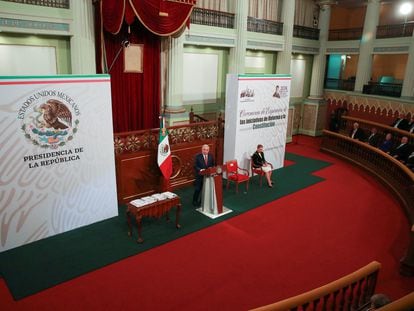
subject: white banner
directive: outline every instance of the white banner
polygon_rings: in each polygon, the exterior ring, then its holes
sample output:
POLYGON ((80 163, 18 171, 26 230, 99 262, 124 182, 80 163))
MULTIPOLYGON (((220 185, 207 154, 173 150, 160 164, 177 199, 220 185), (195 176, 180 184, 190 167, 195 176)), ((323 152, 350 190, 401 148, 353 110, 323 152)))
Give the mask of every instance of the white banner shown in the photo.
POLYGON ((224 159, 226 161, 233 159, 237 159, 240 167, 248 169, 250 164, 250 157, 255 151, 258 144, 262 144, 264 148, 265 157, 267 161, 273 164, 274 169, 283 167, 285 150, 290 90, 291 77, 286 75, 240 75, 228 74, 227 78, 225 122, 224 159))
POLYGON ((0 77, 0 220, 0 252, 63 232, 118 215, 116 188, 111 103, 110 78, 107 74, 90 76, 8 77, 0 77))

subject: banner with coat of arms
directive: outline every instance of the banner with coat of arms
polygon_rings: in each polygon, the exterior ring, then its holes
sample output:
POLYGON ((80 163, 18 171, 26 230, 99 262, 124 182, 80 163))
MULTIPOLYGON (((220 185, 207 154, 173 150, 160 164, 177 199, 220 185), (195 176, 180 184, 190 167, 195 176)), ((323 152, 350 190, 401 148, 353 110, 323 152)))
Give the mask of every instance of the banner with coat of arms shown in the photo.
POLYGON ((1 173, 0 178, 0 252, 41 239, 112 217, 118 215, 116 189, 113 141, 110 77, 106 75, 87 76, 8 77, 0 77, 0 169, 1 173))

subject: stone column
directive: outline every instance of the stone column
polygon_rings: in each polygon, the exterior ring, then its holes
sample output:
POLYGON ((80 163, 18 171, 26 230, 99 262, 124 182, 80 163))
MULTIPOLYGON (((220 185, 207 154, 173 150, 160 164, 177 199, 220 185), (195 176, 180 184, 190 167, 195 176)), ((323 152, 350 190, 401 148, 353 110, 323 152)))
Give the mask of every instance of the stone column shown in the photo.
POLYGON ((166 69, 166 83, 164 103, 164 107, 162 107, 161 112, 165 109, 166 118, 169 125, 172 126, 174 122, 182 120, 188 120, 188 114, 183 106, 183 66, 184 44, 184 32, 180 37, 174 38, 170 37, 165 39, 166 40, 165 44, 167 49, 166 62, 167 60, 166 69))
POLYGON ((247 27, 248 5, 248 0, 236 0, 236 6, 235 25, 237 33, 236 43, 235 47, 230 49, 229 68, 229 73, 241 74, 245 74, 245 61, 247 41, 247 27))
POLYGON ((95 49, 94 20, 93 12, 94 12, 92 1, 71 1, 70 4, 73 14, 73 21, 71 25, 73 35, 70 40, 71 63, 72 67, 72 74, 96 74, 95 49))
POLYGON ((291 62, 292 47, 293 33, 294 22, 295 8, 295 0, 283 0, 282 9, 282 17, 283 27, 284 47, 284 51, 278 52, 277 59, 276 73, 281 74, 290 74, 291 62))
POLYGON ((326 62, 326 50, 329 33, 329 29, 330 17, 331 9, 329 4, 322 4, 319 13, 319 27, 320 31, 319 36, 319 41, 320 45, 319 50, 319 54, 314 55, 312 70, 312 74, 309 99, 318 99, 318 100, 323 98, 324 81, 326 62))
POLYGON ((329 30, 331 7, 332 1, 319 1, 320 8, 318 26, 319 24, 319 53, 314 56, 312 70, 310 90, 310 94, 308 98, 304 100, 301 115, 295 118, 296 126, 297 130, 296 131, 297 134, 301 133, 313 136, 319 136, 324 128, 326 117, 326 104, 323 96, 326 61, 326 52, 329 30))
POLYGON ((405 70, 405 74, 402 88, 402 92, 401 97, 405 98, 412 99, 414 98, 414 32, 412 38, 411 36, 411 41, 410 45, 408 58, 405 70))
POLYGON ((376 32, 379 21, 380 9, 380 0, 368 0, 368 4, 365 18, 362 38, 360 46, 355 85, 355 92, 362 92, 364 84, 366 84, 370 81, 372 72, 373 48, 373 44, 376 37, 376 32))

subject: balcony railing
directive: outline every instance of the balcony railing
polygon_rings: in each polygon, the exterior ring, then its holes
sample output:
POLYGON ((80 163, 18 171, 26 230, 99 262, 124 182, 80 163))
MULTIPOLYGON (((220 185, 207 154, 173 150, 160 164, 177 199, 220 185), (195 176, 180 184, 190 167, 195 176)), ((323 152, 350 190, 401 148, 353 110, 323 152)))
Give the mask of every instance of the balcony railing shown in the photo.
POLYGON ((247 30, 253 32, 272 34, 278 35, 282 35, 283 31, 283 23, 268 20, 253 18, 255 17, 248 17, 247 26, 247 30))
POLYGON ((212 10, 200 8, 194 8, 191 15, 190 20, 191 23, 196 24, 210 26, 225 28, 234 28, 234 14, 230 13, 212 10))
POLYGON ((68 9, 70 8, 70 0, 2 0, 4 1, 13 2, 17 3, 33 5, 50 7, 68 9))
POLYGON ((387 25, 383 25, 377 26, 377 29, 376 38, 384 38, 405 37, 411 37, 413 33, 414 26, 414 22, 406 22, 408 23, 401 24, 387 25))
POLYGON ((403 84, 387 83, 369 82, 369 83, 363 86, 363 93, 366 94, 379 95, 383 96, 396 97, 401 97, 402 85, 403 84))
POLYGON ((323 86, 327 89, 335 89, 340 90, 353 91, 354 89, 355 83, 355 79, 346 79, 348 80, 336 79, 328 78, 325 81, 325 85, 323 86))
POLYGON ((352 28, 348 29, 340 29, 330 30, 329 33, 329 39, 330 41, 341 40, 360 40, 362 37, 363 28, 352 28))
POLYGON ((316 28, 306 27, 304 26, 294 25, 293 33, 293 37, 308 39, 313 40, 319 40, 319 32, 320 30, 316 28))

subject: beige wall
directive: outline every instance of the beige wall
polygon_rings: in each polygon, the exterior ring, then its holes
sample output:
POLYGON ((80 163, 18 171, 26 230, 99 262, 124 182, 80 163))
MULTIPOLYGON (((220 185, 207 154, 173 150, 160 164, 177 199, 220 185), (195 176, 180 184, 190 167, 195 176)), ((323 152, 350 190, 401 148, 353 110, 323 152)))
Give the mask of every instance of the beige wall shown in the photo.
POLYGON ((376 54, 378 55, 374 55, 373 61, 372 72, 372 79, 375 83, 380 76, 392 76, 398 80, 404 80, 405 68, 407 62, 408 56, 407 54, 397 54, 389 55, 391 54, 382 55, 376 54))

